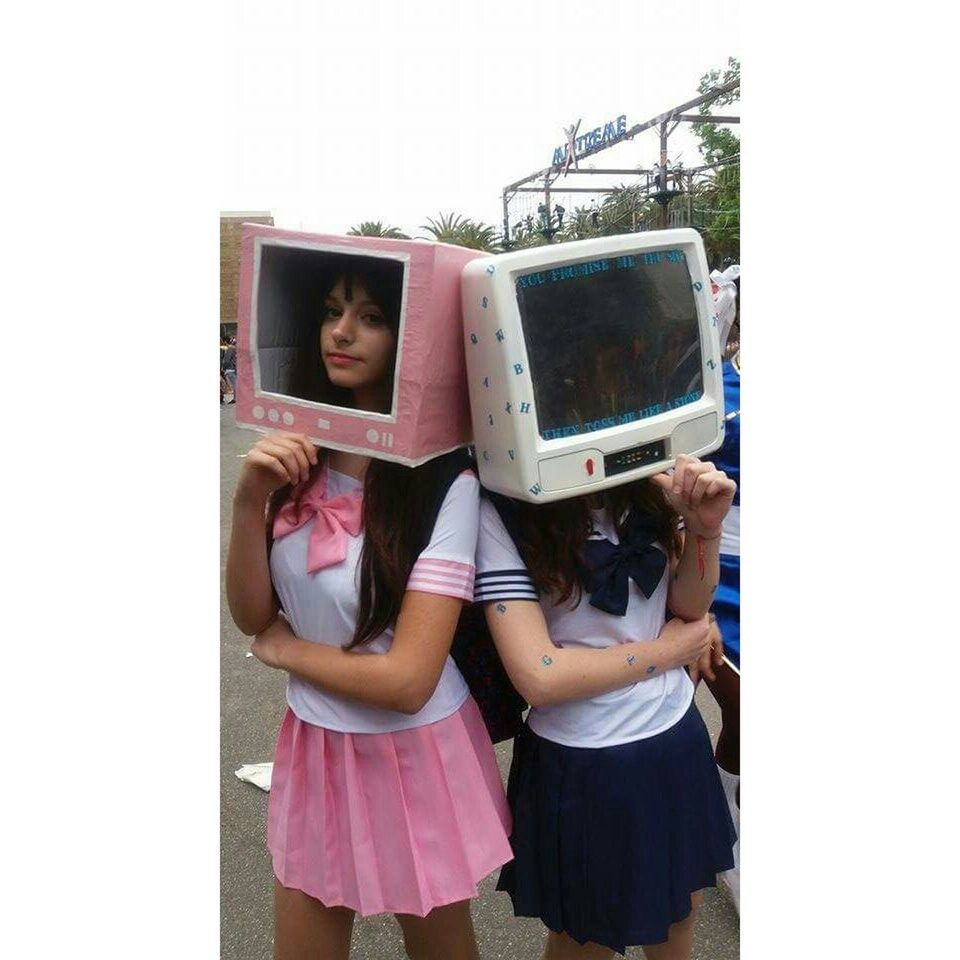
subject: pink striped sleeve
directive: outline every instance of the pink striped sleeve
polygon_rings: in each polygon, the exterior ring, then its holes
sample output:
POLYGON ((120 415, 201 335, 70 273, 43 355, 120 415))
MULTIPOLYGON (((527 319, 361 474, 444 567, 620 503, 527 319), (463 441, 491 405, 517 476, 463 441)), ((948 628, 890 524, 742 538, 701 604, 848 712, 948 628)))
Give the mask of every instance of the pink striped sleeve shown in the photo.
POLYGON ((406 589, 455 597, 469 602, 473 600, 475 569, 473 564, 449 560, 444 560, 421 556, 416 562, 407 583, 406 589))

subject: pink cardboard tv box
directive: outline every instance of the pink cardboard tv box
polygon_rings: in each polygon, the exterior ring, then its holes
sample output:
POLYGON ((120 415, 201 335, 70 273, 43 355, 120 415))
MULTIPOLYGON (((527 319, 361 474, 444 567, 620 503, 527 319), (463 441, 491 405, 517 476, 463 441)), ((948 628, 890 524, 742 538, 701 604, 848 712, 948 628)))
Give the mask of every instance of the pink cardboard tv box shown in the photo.
POLYGON ((360 453, 413 466, 471 442, 471 423, 466 376, 460 294, 461 268, 484 253, 441 243, 303 233, 257 224, 243 226, 238 314, 236 423, 258 431, 285 430, 306 434, 320 446, 360 453), (338 276, 359 258, 360 264, 376 271, 399 298, 398 345, 390 413, 369 412, 345 406, 326 381, 319 349, 319 330, 324 298, 338 276))

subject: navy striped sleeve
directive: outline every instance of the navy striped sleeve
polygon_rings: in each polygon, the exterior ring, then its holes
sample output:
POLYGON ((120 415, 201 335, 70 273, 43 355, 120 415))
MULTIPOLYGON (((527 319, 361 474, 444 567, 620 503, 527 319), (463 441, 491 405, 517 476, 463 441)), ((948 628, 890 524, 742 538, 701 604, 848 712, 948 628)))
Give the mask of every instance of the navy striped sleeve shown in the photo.
POLYGON ((481 498, 474 593, 474 602, 485 603, 497 600, 526 600, 537 601, 539 597, 523 561, 519 554, 496 509, 486 498, 481 498))
POLYGON ((487 602, 495 600, 539 600, 538 595, 526 569, 515 569, 513 570, 493 570, 483 573, 476 574, 474 590, 474 602, 487 602))

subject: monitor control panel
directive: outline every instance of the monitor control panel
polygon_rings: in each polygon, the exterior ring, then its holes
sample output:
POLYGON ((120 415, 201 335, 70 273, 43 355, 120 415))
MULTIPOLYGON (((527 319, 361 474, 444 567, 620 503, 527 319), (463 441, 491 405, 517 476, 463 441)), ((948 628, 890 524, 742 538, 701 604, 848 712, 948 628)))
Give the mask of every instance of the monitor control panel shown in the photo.
POLYGON ((604 469, 606 477, 631 470, 667 459, 664 440, 659 440, 654 442, 632 447, 613 453, 604 455, 604 469))

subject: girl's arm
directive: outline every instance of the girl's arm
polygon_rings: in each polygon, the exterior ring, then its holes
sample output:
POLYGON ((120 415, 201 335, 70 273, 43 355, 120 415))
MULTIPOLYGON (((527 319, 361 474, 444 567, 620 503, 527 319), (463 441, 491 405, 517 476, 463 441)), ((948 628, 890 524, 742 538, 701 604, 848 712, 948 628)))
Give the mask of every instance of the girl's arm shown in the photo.
POLYGON ((240 630, 249 636, 263 630, 277 615, 268 562, 266 535, 266 508, 271 493, 286 484, 295 484, 308 477, 310 466, 317 463, 316 450, 304 435, 279 432, 262 437, 247 454, 234 497, 232 527, 226 567, 226 593, 231 615, 240 630))
POLYGON ((719 545, 723 519, 726 515, 736 492, 736 484, 712 464, 682 455, 677 458, 673 475, 660 474, 651 478, 651 482, 661 487, 669 503, 683 517, 685 529, 679 561, 671 575, 667 603, 673 613, 686 620, 698 620, 708 613, 719 579, 719 545))
POLYGON ((669 622, 656 640, 618 644, 604 649, 581 649, 557 648, 551 641, 540 603, 528 600, 498 600, 486 604, 486 618, 498 652, 511 681, 523 698, 533 707, 592 697, 651 678, 697 659, 710 644, 709 623, 706 617, 694 623, 675 620, 669 622))
POLYGON ((678 562, 674 567, 669 585, 667 603, 669 609, 677 616, 687 620, 698 619, 706 614, 710 607, 719 581, 719 552, 720 532, 709 536, 686 529, 683 535, 683 545, 678 562))
POLYGON ((277 615, 278 609, 273 593, 268 564, 266 537, 266 502, 242 499, 234 496, 233 516, 226 570, 226 592, 231 615, 238 628, 248 636, 262 629, 277 615))
POLYGON ((409 590, 405 593, 390 650, 384 654, 364 653, 362 647, 353 651, 311 642, 296 637, 285 620, 280 617, 258 635, 250 650, 268 666, 282 669, 307 681, 322 689, 369 705, 413 715, 423 708, 435 690, 449 652, 463 603, 460 598, 409 590))

